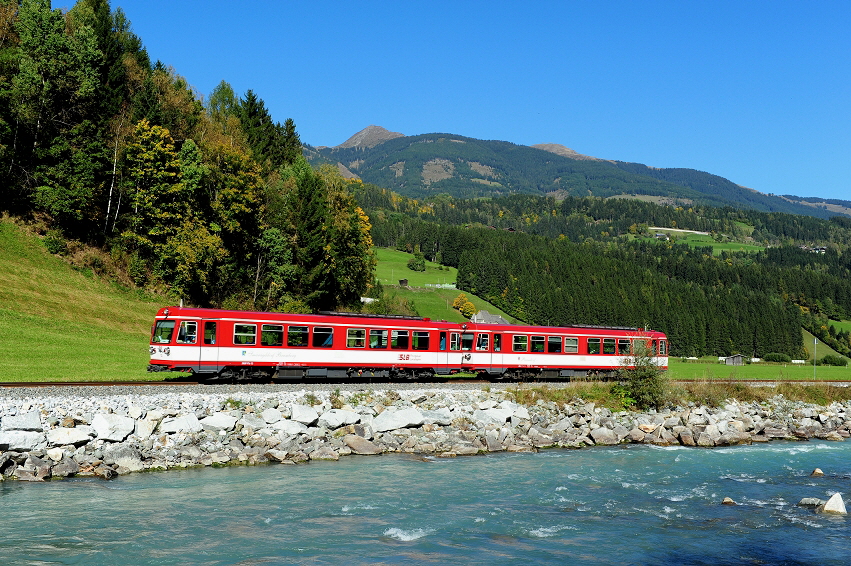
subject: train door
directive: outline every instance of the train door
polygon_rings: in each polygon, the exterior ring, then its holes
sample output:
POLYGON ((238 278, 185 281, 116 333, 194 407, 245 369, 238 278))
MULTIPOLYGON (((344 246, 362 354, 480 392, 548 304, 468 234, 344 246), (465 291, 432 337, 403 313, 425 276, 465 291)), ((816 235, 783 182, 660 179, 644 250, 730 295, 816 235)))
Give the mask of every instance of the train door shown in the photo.
POLYGON ((488 333, 477 333, 475 343, 475 349, 476 353, 475 360, 475 364, 478 369, 483 369, 489 372, 492 366, 491 341, 491 335, 488 333))
POLYGON ((201 371, 217 373, 219 370, 219 346, 218 348, 220 325, 215 321, 203 321, 203 338, 200 350, 200 363, 201 371))

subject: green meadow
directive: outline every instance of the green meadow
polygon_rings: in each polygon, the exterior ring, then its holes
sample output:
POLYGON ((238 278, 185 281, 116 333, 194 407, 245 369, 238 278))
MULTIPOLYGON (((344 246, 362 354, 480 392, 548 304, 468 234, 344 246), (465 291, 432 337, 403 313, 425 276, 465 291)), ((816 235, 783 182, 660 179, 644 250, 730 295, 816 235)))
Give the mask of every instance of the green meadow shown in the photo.
POLYGON ((27 233, 10 221, 0 221, 0 381, 86 381, 163 379, 147 372, 149 328, 162 300, 152 297, 146 297, 73 269, 63 260, 48 253, 37 237, 27 233))

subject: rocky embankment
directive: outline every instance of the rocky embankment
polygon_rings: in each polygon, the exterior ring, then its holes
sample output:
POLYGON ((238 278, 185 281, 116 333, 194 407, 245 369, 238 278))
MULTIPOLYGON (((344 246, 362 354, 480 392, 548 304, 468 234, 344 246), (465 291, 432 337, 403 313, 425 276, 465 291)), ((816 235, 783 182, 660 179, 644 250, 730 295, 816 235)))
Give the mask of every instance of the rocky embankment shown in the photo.
POLYGON ((503 390, 455 389, 356 389, 347 391, 214 389, 187 393, 183 388, 157 388, 141 393, 105 395, 100 388, 78 395, 37 394, 0 397, 0 478, 35 481, 72 476, 108 477, 145 470, 274 462, 291 464, 315 460, 334 460, 349 454, 419 453, 444 458, 490 452, 531 452, 550 447, 577 448, 625 443, 711 447, 772 441, 817 438, 840 441, 851 436, 851 402, 824 407, 786 400, 780 395, 765 403, 729 402, 719 409, 698 406, 644 413, 614 412, 579 400, 561 405, 541 400, 528 407, 513 402, 511 394, 503 390))

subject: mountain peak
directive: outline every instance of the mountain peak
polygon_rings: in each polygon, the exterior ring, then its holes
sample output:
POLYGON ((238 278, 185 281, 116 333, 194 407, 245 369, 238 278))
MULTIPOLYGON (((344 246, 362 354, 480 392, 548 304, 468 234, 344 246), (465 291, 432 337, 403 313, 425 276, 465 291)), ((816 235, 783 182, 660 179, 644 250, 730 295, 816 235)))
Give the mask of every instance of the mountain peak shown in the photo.
POLYGON ((563 145, 559 144, 545 143, 547 144, 540 144, 532 145, 531 147, 547 151, 568 158, 578 160, 588 160, 601 161, 601 159, 594 157, 581 154, 563 145))
POLYGON ((344 148, 359 147, 370 148, 392 139, 405 136, 397 132, 392 132, 380 126, 371 125, 352 136, 342 144, 335 147, 338 148, 344 148))

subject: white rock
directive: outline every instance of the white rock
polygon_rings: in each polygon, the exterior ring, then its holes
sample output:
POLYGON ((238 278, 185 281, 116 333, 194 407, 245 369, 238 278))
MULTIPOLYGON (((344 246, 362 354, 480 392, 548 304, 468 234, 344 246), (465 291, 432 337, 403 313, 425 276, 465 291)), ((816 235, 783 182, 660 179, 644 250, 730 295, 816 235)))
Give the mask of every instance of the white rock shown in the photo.
POLYGON ((279 421, 283 418, 281 413, 278 409, 274 408, 268 408, 262 411, 261 416, 265 422, 271 424, 279 421))
POLYGON ((191 432, 198 432, 202 430, 202 427, 196 416, 192 412, 190 414, 166 418, 160 423, 160 431, 164 433, 191 432))
POLYGON ((496 424, 500 425, 504 424, 507 420, 513 416, 514 411, 510 409, 491 408, 484 410, 475 410, 472 416, 473 420, 483 422, 485 425, 490 424, 496 424))
POLYGON ((299 422, 309 426, 313 424, 318 420, 319 416, 318 412, 312 407, 293 403, 292 408, 291 420, 299 422))
POLYGON ((39 432, 18 430, 0 431, 0 451, 19 451, 17 452, 29 451, 37 448, 45 442, 45 435, 39 432))
POLYGON ((61 461, 64 455, 64 449, 56 447, 58 448, 51 448, 46 451, 47 457, 54 462, 58 462, 61 461))
POLYGON ((144 440, 151 436, 158 425, 159 421, 153 419, 147 418, 142 420, 137 420, 134 434, 141 439, 144 440))
POLYGON ((227 430, 233 429, 237 421, 237 419, 228 413, 224 412, 217 412, 204 418, 199 421, 203 429, 212 431, 227 430))
POLYGON ((134 419, 115 414, 97 413, 92 421, 91 426, 95 431, 99 439, 114 441, 122 441, 135 430, 135 423, 134 419))
POLYGON ((268 428, 292 436, 307 432, 307 426, 299 422, 286 419, 271 424, 268 428))
POLYGON ((389 408, 377 416, 373 421, 372 425, 375 432, 381 432, 421 425, 424 421, 423 415, 414 407, 398 410, 394 410, 389 408))
POLYGON ((6 431, 15 430, 41 432, 43 429, 38 411, 30 411, 20 415, 10 416, 3 417, 1 430, 6 431))
POLYGON ((339 409, 331 409, 320 416, 318 420, 319 426, 324 426, 329 429, 333 430, 345 425, 358 423, 361 417, 360 414, 350 411, 339 409))
POLYGON ((828 499, 826 503, 818 506, 817 511, 821 513, 838 514, 844 515, 847 514, 843 499, 839 493, 836 493, 828 499))
POLYGON ((82 425, 72 428, 57 428, 49 430, 47 434, 47 440, 49 444, 54 446, 73 445, 78 446, 89 442, 94 434, 94 430, 90 427, 86 425, 82 425))

